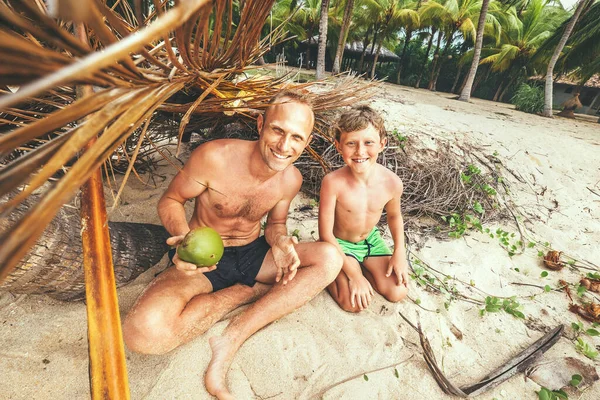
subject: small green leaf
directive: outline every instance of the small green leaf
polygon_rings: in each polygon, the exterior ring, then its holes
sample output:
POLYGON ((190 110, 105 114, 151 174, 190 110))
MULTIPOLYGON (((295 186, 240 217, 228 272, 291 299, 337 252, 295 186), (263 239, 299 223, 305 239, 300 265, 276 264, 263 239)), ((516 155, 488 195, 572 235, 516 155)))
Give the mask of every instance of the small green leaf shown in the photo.
POLYGON ((544 287, 544 291, 546 292, 550 292, 551 291, 551 287, 549 285, 545 285, 544 287))
POLYGON ((415 304, 420 305, 421 304, 421 300, 418 298, 416 299, 415 300, 415 304))
POLYGON ((516 272, 520 272, 519 268, 515 267, 514 269, 516 272))
POLYGON ((368 381, 369 379, 367 375, 365 374, 364 373, 363 377, 365 381, 368 381))
POLYGON ((580 298, 581 297, 587 292, 587 290, 584 286, 578 285, 577 288, 577 294, 580 298))
POLYGON ((473 210, 480 214, 482 214, 484 213, 484 209, 482 205, 478 202, 475 202, 473 206, 473 210))
POLYGON ((538 399, 541 400, 551 400, 551 392, 547 389, 548 388, 542 387, 540 391, 538 393, 538 399))
POLYGON ((544 257, 544 255, 543 251, 539 250, 537 254, 539 258, 540 257, 544 257))
POLYGON ((571 323, 571 326, 573 330, 577 332, 578 331, 580 330, 580 327, 578 323, 573 323, 575 322, 571 323))
POLYGON ((575 374, 573 374, 570 383, 571 386, 576 387, 580 384, 583 379, 581 375, 575 374))
POLYGON ((568 398, 568 397, 567 393, 562 390, 557 390, 552 392, 555 396, 555 397, 560 399, 567 400, 568 398))
POLYGON ((600 336, 600 332, 599 332, 595 329, 589 328, 591 329, 587 329, 586 332, 589 336, 600 336))
POLYGON ((395 367, 394 370, 394 374, 396 378, 399 378, 399 373, 397 369, 395 367))
POLYGON ((537 243, 533 242, 529 242, 528 244, 528 248, 532 248, 536 246, 534 245, 537 243))
POLYGON ((541 271, 543 272, 539 275, 544 278, 548 276, 548 272, 546 271, 541 271))

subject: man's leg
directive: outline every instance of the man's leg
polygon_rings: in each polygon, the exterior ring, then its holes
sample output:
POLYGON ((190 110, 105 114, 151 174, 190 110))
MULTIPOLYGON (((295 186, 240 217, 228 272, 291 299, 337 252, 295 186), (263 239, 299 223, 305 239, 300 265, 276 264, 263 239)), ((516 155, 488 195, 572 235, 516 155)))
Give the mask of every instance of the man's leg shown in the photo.
MULTIPOLYGON (((235 354, 241 345, 253 334, 268 324, 292 312, 309 301, 335 279, 342 267, 342 257, 333 245, 323 242, 303 243, 296 245, 302 268, 299 269, 295 277, 285 285, 281 281, 273 286, 271 290, 242 313, 234 318, 220 336, 211 338, 210 343, 213 354, 205 378, 207 391, 220 399, 231 398, 225 382, 227 372, 235 354)), ((271 251, 268 252, 260 272, 271 271, 272 281, 274 281, 276 269, 271 251)))
POLYGON ((163 354, 203 333, 228 313, 241 305, 252 301, 267 291, 270 286, 258 283, 253 287, 237 284, 231 287, 212 293, 212 285, 203 273, 192 271, 188 272, 180 271, 172 266, 152 281, 139 298, 126 317, 123 324, 123 334, 125 342, 131 351, 148 354, 163 354))

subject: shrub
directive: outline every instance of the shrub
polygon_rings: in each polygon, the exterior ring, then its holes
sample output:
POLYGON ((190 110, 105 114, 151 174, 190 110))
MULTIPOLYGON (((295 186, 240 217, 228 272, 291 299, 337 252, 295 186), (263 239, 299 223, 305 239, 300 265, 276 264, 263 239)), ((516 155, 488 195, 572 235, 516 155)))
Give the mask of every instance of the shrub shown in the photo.
POLYGON ((529 113, 541 113, 544 108, 544 91, 541 87, 533 85, 531 86, 527 84, 523 83, 518 88, 511 100, 512 104, 514 104, 516 109, 522 111, 529 113))

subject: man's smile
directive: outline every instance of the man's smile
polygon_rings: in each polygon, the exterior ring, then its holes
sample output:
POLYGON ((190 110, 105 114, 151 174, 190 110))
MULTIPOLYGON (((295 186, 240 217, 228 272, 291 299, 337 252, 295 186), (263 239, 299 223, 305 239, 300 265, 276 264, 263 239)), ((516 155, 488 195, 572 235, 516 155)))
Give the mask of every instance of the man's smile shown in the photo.
POLYGON ((278 153, 272 149, 270 149, 272 153, 273 153, 276 158, 281 159, 286 159, 292 156, 288 156, 278 153))
POLYGON ((355 158, 353 159, 352 160, 352 161, 358 163, 362 163, 368 160, 368 158, 355 158))

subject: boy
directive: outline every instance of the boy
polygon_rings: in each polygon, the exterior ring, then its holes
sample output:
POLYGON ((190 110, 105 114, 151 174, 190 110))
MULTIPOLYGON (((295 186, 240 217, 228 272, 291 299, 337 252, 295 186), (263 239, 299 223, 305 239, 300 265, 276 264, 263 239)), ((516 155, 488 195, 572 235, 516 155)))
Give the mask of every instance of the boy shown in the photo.
POLYGON ((374 294, 373 289, 392 302, 399 302, 407 295, 408 269, 404 241, 403 220, 400 208, 400 199, 403 188, 402 182, 396 174, 376 162, 387 141, 383 120, 379 114, 368 106, 357 106, 341 115, 336 128, 335 145, 347 165, 324 176, 321 188, 319 214, 319 231, 320 239, 335 245, 344 256, 343 268, 334 282, 328 286, 329 292, 342 309, 351 312, 358 312, 368 307, 374 294), (382 239, 376 226, 385 207, 387 219, 395 246, 393 253, 382 239))

